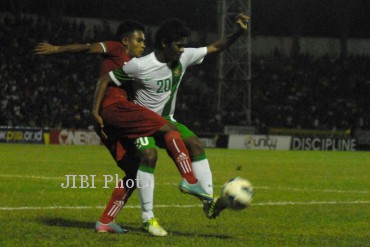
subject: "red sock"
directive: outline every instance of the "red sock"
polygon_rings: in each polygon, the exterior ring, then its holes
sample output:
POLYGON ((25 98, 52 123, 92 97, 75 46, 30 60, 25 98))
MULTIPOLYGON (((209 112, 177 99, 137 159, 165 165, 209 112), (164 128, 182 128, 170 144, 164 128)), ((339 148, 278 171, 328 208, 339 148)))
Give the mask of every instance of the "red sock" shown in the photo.
POLYGON ((193 184, 197 182, 197 180, 193 172, 192 165, 190 160, 188 151, 178 131, 169 131, 171 132, 167 132, 164 136, 164 139, 166 143, 168 153, 176 164, 177 167, 180 172, 182 177, 187 180, 188 183, 193 184))
POLYGON ((131 195, 134 190, 134 188, 126 188, 126 185, 127 177, 125 177, 119 182, 123 185, 122 189, 121 187, 115 188, 109 201, 102 215, 101 214, 100 222, 104 224, 108 224, 113 221, 118 214, 122 208, 126 203, 128 199, 131 195))

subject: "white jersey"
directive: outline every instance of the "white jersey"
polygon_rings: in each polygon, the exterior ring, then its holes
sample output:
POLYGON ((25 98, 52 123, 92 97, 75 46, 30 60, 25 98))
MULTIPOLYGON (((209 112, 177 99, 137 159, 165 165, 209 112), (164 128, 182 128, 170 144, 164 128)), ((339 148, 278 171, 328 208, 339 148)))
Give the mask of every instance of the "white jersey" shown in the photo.
POLYGON ((200 48, 185 48, 180 58, 179 64, 171 70, 166 63, 162 63, 157 60, 153 52, 146 56, 139 58, 134 58, 124 65, 122 69, 111 71, 109 74, 112 80, 119 86, 123 85, 128 80, 133 80, 134 96, 134 102, 155 112, 164 117, 170 117, 172 120, 175 109, 177 93, 181 80, 187 68, 192 65, 199 64, 202 62, 207 53, 207 47, 200 48))

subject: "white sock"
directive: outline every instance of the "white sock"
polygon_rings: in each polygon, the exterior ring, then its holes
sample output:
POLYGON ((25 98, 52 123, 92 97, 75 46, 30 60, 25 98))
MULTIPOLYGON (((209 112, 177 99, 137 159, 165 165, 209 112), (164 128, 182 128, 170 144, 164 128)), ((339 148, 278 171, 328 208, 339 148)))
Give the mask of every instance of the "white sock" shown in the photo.
POLYGON ((153 209, 153 205, 154 183, 154 174, 152 173, 147 172, 139 170, 138 169, 137 176, 137 185, 142 211, 142 218, 143 222, 146 221, 151 218, 154 217, 153 209))
POLYGON ((200 183, 202 187, 208 194, 213 195, 213 185, 212 172, 211 172, 209 164, 208 159, 203 159, 205 160, 196 161, 192 162, 193 170, 194 173, 196 177, 200 183))

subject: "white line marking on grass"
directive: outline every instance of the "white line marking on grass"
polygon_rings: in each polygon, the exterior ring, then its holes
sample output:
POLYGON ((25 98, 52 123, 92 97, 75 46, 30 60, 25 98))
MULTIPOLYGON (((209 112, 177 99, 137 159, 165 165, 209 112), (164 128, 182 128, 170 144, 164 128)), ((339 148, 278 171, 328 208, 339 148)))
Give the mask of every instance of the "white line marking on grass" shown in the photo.
MULTIPOLYGON (((270 190, 275 190, 290 191, 294 191, 313 192, 334 193, 349 193, 362 194, 366 194, 370 193, 369 191, 365 191, 345 190, 339 190, 325 189, 321 190, 317 189, 295 188, 283 187, 278 187, 260 186, 254 186, 255 189, 270 190)), ((171 183, 162 183, 157 185, 167 185, 176 186, 179 184, 171 183)), ((219 188, 220 188, 224 185, 215 185, 212 187, 219 188)))
POLYGON ((256 185, 255 189, 273 190, 292 191, 298 191, 315 192, 334 193, 353 193, 366 194, 370 192, 368 191, 363 191, 345 190, 339 190, 325 189, 321 190, 315 189, 308 189, 302 188, 304 189, 298 188, 279 187, 276 187, 262 186, 258 187, 256 185))
MULTIPOLYGON (((70 209, 74 210, 87 209, 103 209, 106 207, 102 206, 44 206, 46 207, 40 206, 36 206, 32 207, 30 206, 27 206, 23 207, 0 207, 0 211, 6 211, 21 210, 19 211, 26 210, 51 210, 70 209)), ((201 205, 157 205, 154 207, 159 208, 186 208, 201 207, 201 205)), ((138 205, 136 206, 124 206, 124 208, 131 209, 138 209, 142 207, 138 205)))
MULTIPOLYGON (((370 193, 369 191, 365 191, 345 190, 339 190, 325 189, 321 190, 317 189, 295 188, 283 187, 279 187, 259 186, 254 186, 255 189, 269 190, 273 190, 292 191, 313 192, 333 193, 347 193, 362 194, 366 194, 370 193)), ((171 183, 162 183, 158 185, 167 185, 176 186, 179 184, 171 183)), ((215 188, 220 188, 223 186, 221 185, 214 185, 215 188)))
POLYGON ((27 175, 7 174, 0 174, 0 177, 14 178, 18 178, 33 179, 50 180, 60 180, 67 179, 64 177, 48 177, 40 176, 36 176, 30 175, 32 176, 27 175))
MULTIPOLYGON (((370 193, 369 191, 363 190, 365 191, 347 190, 341 190, 325 189, 321 190, 317 189, 295 188, 283 187, 279 187, 259 186, 255 186, 254 189, 271 190, 291 191, 306 192, 312 192, 333 193, 345 193, 362 194, 366 194, 370 193)), ((51 177, 27 175, 7 174, 0 174, 0 177, 15 178, 35 179, 48 180, 64 180, 67 178, 65 177, 51 177)), ((178 186, 178 184, 176 183, 156 183, 156 185, 161 186, 161 185, 170 186, 178 186)), ((105 180, 101 179, 95 179, 95 182, 106 182, 105 180)), ((214 185, 215 188, 219 188, 223 186, 221 185, 214 185)))
MULTIPOLYGON (((285 206, 306 205, 329 205, 352 204, 370 204, 370 201, 319 201, 297 202, 290 201, 284 202, 268 202, 254 203, 251 205, 252 207, 257 206, 285 206)), ((0 207, 0 211, 13 211, 36 210, 54 210, 69 209, 73 210, 90 209, 102 209, 106 206, 33 206, 35 207, 27 206, 24 207, 0 207)), ((155 208, 198 208, 203 206, 199 204, 187 205, 172 204, 174 205, 156 205, 155 208)), ((136 206, 126 206, 123 208, 130 209, 138 209, 141 207, 138 205, 136 206)))
POLYGON ((370 201, 309 201, 307 202, 271 202, 257 203, 253 203, 252 206, 277 206, 302 205, 329 205, 348 204, 370 204, 370 201))

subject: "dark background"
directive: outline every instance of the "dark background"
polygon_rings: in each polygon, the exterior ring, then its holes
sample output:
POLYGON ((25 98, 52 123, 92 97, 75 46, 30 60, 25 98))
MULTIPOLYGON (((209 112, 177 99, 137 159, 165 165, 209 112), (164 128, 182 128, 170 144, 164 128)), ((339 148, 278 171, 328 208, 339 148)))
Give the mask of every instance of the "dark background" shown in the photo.
MULTIPOLYGON (((252 0, 253 35, 289 35, 335 37, 347 37, 370 38, 370 1, 364 0, 252 0)), ((90 17, 115 20, 130 19, 136 19, 148 25, 157 25, 166 17, 175 17, 185 20, 192 29, 217 32, 217 0, 211 0, 104 0, 21 0, 1 0, 0 5, 1 11, 8 11, 39 14, 46 16, 54 16, 90 17)))
MULTIPOLYGON (((251 123, 247 122, 245 111, 240 110, 242 100, 230 103, 221 110, 217 109, 218 91, 217 57, 208 57, 202 65, 189 69, 183 80, 177 103, 176 119, 188 126, 197 133, 222 133, 225 125, 255 126, 259 134, 267 134, 274 128, 326 130, 333 134, 336 130, 344 130, 352 135, 357 129, 370 130, 370 72, 369 68, 370 57, 362 54, 354 55, 347 51, 348 38, 370 38, 370 0, 343 1, 339 0, 252 0, 252 35, 287 36, 294 41, 306 36, 334 38, 340 40, 341 51, 332 57, 328 54, 316 57, 309 53, 301 53, 299 49, 294 49, 288 54, 284 54, 277 50, 272 54, 252 54, 252 72, 251 123)), ((125 19, 137 20, 148 26, 156 26, 166 18, 175 17, 185 20, 192 29, 205 34, 217 32, 219 17, 216 0, 72 0, 1 0, 0 5, 0 12, 10 12, 2 21, 0 28, 0 79, 2 86, 0 93, 0 126, 67 128, 85 129, 91 127, 91 109, 100 57, 88 56, 81 54, 60 54, 53 56, 35 56, 32 51, 38 42, 47 41, 54 44, 86 43, 106 40, 114 36, 114 31, 102 21, 103 27, 95 26, 87 31, 85 24, 61 17, 85 17, 121 21, 125 19), (22 13, 36 14, 31 16, 22 13)), ((244 82, 230 79, 224 91, 230 90, 235 95, 243 89, 244 82)), ((147 51, 151 50, 150 39, 147 39, 147 51)))

